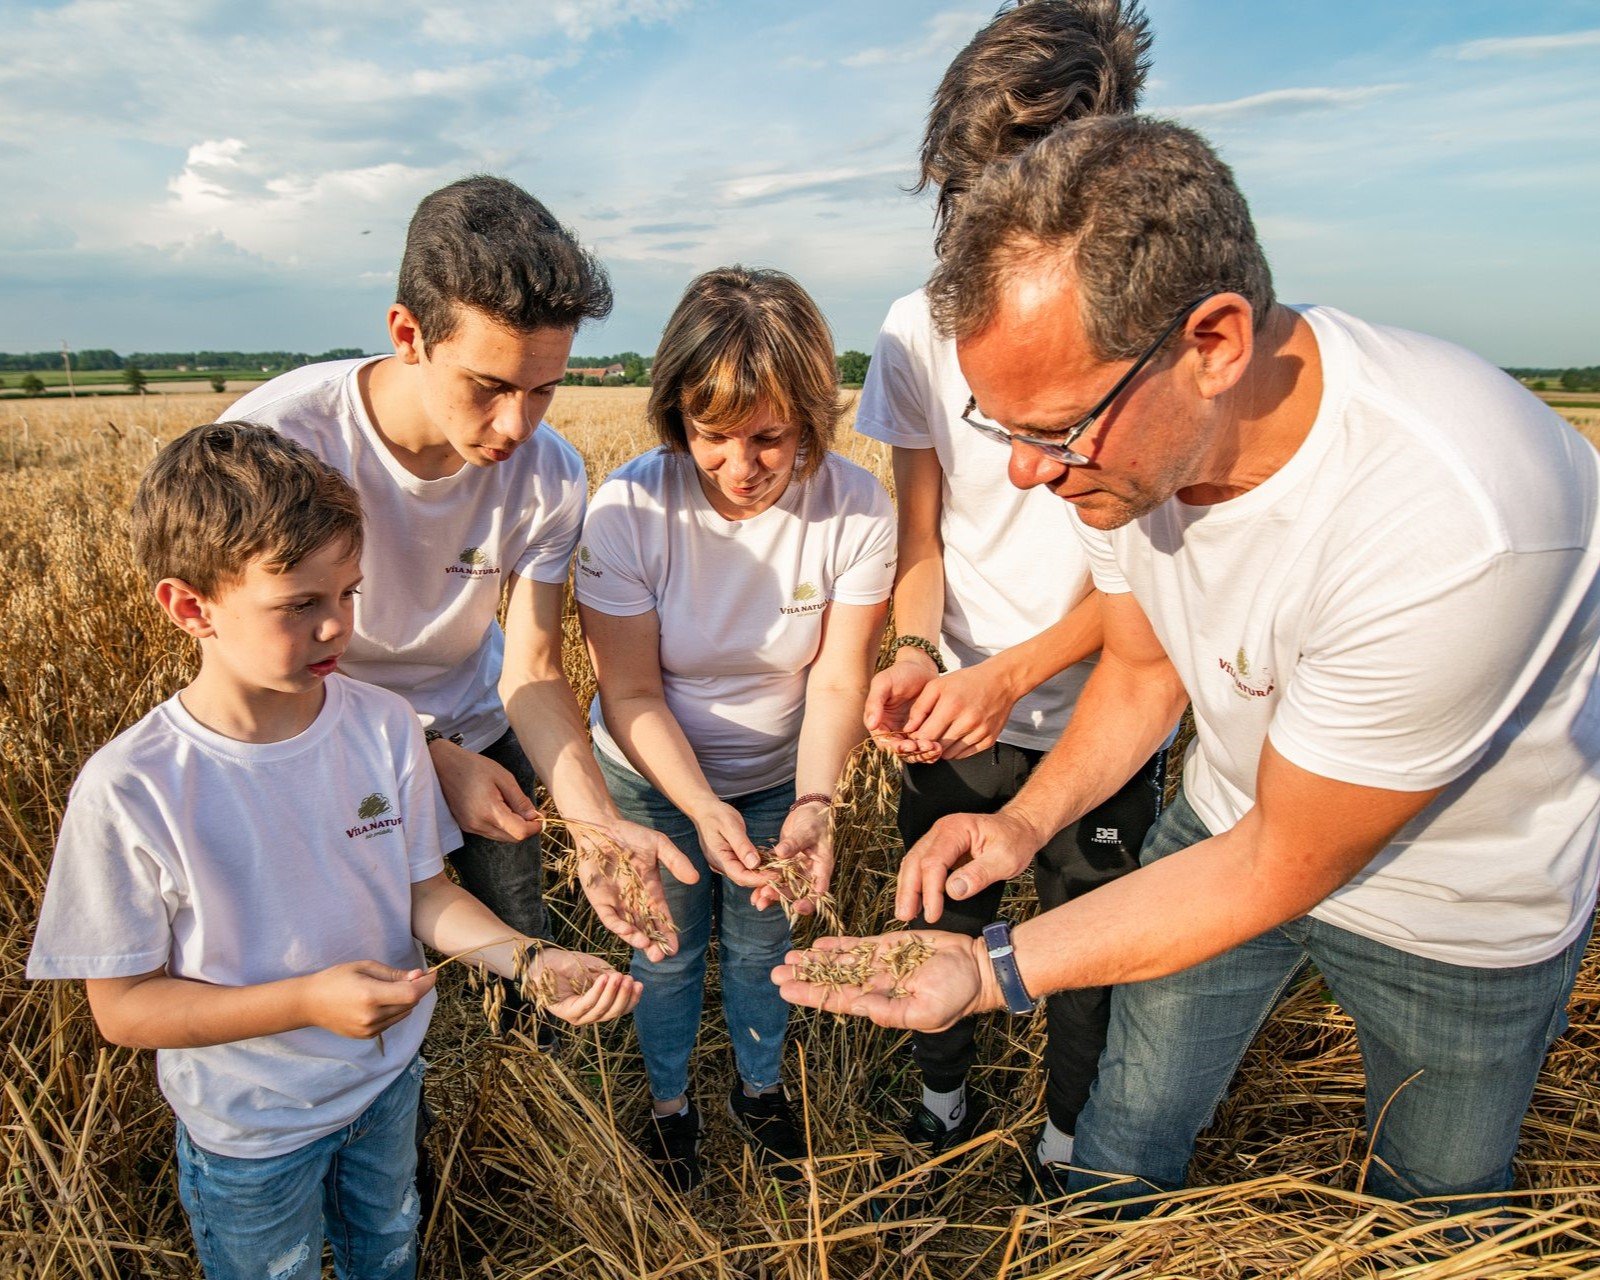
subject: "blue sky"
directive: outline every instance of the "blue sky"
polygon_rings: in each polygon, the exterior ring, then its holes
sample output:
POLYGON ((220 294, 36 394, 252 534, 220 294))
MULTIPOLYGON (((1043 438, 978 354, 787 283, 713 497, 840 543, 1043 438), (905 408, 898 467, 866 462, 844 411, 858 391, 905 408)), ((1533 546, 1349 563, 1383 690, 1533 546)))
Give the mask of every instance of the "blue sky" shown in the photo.
MULTIPOLYGON (((732 261, 779 266, 801 278, 829 314, 840 348, 869 346, 889 301, 921 283, 931 266, 929 198, 906 196, 928 97, 947 63, 996 5, 899 0, 486 0, 456 9, 440 0, 262 0, 249 6, 192 0, 83 0, 46 4, 0 0, 0 350, 109 346, 119 350, 379 348, 407 217, 420 195, 469 171, 502 172, 540 196, 608 262, 619 301, 610 321, 579 334, 578 352, 650 351, 681 288, 696 271, 732 261)), ((1148 1, 1156 46, 1144 108, 1202 128, 1234 167, 1250 200, 1285 301, 1317 301, 1454 339, 1505 365, 1600 363, 1600 0, 1549 0, 1518 6, 1461 0, 1148 1)))

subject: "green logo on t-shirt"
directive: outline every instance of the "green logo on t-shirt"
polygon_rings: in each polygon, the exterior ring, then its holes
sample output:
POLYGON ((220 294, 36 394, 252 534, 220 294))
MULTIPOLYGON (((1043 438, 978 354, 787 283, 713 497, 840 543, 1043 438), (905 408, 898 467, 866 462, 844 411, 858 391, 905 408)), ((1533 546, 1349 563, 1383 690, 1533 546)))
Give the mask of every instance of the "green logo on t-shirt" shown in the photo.
POLYGON ((488 561, 488 555, 479 547, 468 547, 462 551, 458 557, 459 563, 475 567, 485 565, 488 561))
POLYGON ((392 807, 390 801, 380 793, 375 792, 368 795, 360 803, 358 810, 358 819, 369 819, 378 817, 390 811, 392 807))
POLYGON ((588 563, 591 559, 591 554, 586 545, 579 548, 579 558, 584 563, 588 563))
POLYGON ((1240 647, 1236 655, 1235 665, 1239 676, 1247 678, 1250 674, 1250 666, 1244 650, 1240 647))
POLYGON ((813 583, 806 581, 796 587, 793 593, 793 600, 803 603, 817 598, 820 594, 818 589, 813 583))

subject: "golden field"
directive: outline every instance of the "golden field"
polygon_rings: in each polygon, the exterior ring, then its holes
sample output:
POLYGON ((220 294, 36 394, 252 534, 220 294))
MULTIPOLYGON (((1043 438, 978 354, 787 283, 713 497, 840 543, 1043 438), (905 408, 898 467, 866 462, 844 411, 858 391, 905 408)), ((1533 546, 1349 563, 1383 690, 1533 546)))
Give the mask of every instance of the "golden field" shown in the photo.
MULTIPOLYGON (((707 1180, 692 1198, 662 1188, 625 1139, 643 1115, 642 1074, 628 1021, 576 1035, 554 1054, 494 1039, 458 976, 451 977, 428 1041, 430 1102, 438 1117, 428 1143, 441 1188, 423 1222, 422 1274, 431 1277, 701 1277, 860 1280, 865 1277, 1391 1277, 1586 1276, 1600 1273, 1600 963, 1592 950, 1571 1002, 1572 1030, 1553 1048, 1522 1135, 1516 1205, 1463 1246, 1401 1208, 1359 1194, 1363 1159, 1361 1063, 1350 1024, 1312 981, 1276 1013, 1198 1149, 1193 1188, 1141 1223, 1099 1221, 1077 1206, 1025 1211, 1011 1197, 1017 1148, 1044 1118, 1036 1053, 1042 1024, 986 1023, 980 1087, 994 1098, 1003 1127, 948 1156, 945 1190, 915 1219, 879 1224, 868 1211, 871 1194, 892 1172, 905 1100, 916 1092, 903 1037, 865 1025, 797 1011, 788 1052, 789 1087, 804 1106, 814 1156, 804 1182, 787 1187, 759 1177, 719 1116, 731 1073, 726 1038, 711 1018, 696 1061, 696 1089, 708 1118, 707 1180)), ((124 543, 124 513, 135 479, 157 443, 223 410, 234 396, 0 402, 0 884, 0 1277, 198 1277, 175 1187, 171 1117, 154 1088, 151 1055, 107 1047, 95 1034, 78 984, 28 984, 21 978, 57 823, 73 776, 88 754, 184 682, 192 655, 156 614, 124 543)), ((879 759, 866 755, 851 782, 836 888, 847 929, 867 933, 885 924, 899 845, 893 824, 894 778, 879 759)), ((645 446, 642 390, 563 389, 548 417, 588 458, 592 481, 645 446)), ((570 890, 559 892, 568 936, 623 961, 570 890)), ((846 433, 847 451, 888 478, 883 452, 846 433)), ((572 645, 568 669, 582 697, 592 686, 580 646, 572 645)), ((1600 412, 1570 411, 1590 440, 1600 440, 1600 412)))

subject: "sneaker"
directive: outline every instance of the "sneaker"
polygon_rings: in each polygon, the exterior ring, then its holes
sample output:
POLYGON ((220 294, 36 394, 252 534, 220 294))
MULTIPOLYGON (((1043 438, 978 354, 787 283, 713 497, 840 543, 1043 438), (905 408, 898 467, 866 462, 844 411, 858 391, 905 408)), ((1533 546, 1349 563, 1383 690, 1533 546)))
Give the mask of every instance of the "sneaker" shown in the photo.
POLYGON ((663 1116, 651 1115, 640 1138, 639 1147, 669 1187, 680 1192, 689 1192, 699 1183, 701 1174, 698 1156, 702 1132, 701 1115, 691 1098, 685 1114, 663 1116))
POLYGON ((1030 1149, 1022 1155, 1020 1172, 1016 1181, 1015 1192, 1017 1203, 1023 1205, 1038 1205, 1061 1199, 1069 1194, 1069 1167, 1060 1163, 1040 1164, 1030 1149))
POLYGON ((728 1110, 736 1125, 742 1132, 758 1163, 763 1166, 774 1164, 796 1165, 806 1157, 805 1141, 796 1123, 789 1101, 781 1089, 772 1091, 753 1098, 746 1095, 741 1085, 737 1083, 731 1089, 728 1099, 728 1110))
MULTIPOLYGON (((884 1181, 892 1181, 916 1166, 966 1141, 985 1127, 989 1109, 981 1097, 969 1092, 967 1110, 954 1128, 947 1128, 943 1121, 919 1102, 900 1133, 914 1151, 888 1164, 884 1181)), ((869 1211, 876 1220, 922 1216, 927 1212, 936 1195, 948 1181, 950 1171, 939 1166, 913 1178, 897 1181, 888 1192, 869 1201, 869 1211)))

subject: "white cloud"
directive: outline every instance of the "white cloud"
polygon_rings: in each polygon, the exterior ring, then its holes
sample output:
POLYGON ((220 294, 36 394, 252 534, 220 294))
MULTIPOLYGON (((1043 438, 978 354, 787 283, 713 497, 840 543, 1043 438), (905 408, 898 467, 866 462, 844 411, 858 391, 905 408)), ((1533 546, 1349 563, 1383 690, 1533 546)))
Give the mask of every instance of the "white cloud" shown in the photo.
POLYGON ((935 57, 947 58, 965 44, 990 15, 988 9, 967 7, 937 14, 931 17, 926 24, 921 38, 907 45, 874 47, 861 50, 842 58, 843 66, 862 67, 915 62, 935 57))
POLYGON ((907 173, 907 167, 901 163, 875 166, 845 166, 801 172, 774 173, 734 178, 723 183, 718 196, 723 203, 743 204, 769 201, 781 197, 805 193, 823 193, 846 186, 854 187, 865 180, 880 179, 907 173))
POLYGON ((1441 55, 1462 60, 1478 60, 1497 57, 1536 57, 1600 46, 1600 29, 1590 29, 1550 35, 1535 36, 1483 38, 1448 47, 1439 51, 1441 55))
POLYGON ((1400 82, 1347 88, 1311 87, 1272 90, 1222 102, 1194 104, 1155 109, 1158 115, 1179 117, 1190 122, 1221 121, 1292 115, 1362 106, 1375 99, 1408 87, 1400 82))

